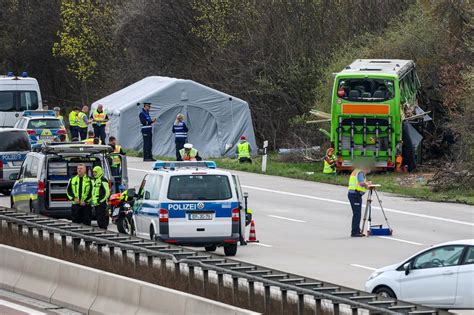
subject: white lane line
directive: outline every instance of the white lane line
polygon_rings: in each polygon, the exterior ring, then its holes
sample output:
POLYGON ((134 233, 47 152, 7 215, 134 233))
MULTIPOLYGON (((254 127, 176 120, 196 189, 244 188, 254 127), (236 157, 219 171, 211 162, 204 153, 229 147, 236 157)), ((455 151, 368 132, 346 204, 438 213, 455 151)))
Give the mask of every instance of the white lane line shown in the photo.
POLYGON ((362 265, 356 264, 351 264, 349 265, 355 267, 369 270, 374 271, 378 269, 362 265))
POLYGON ((284 220, 293 221, 293 222, 306 223, 307 221, 300 220, 288 218, 274 215, 268 215, 268 217, 271 217, 284 220))
MULTIPOLYGON (((267 192, 280 194, 290 196, 298 197, 315 200, 323 201, 346 205, 351 204, 348 202, 337 200, 319 197, 301 194, 287 192, 263 188, 252 186, 242 185, 242 187, 255 190, 267 192)), ((423 218, 435 220, 445 222, 457 224, 470 226, 474 226, 474 223, 451 219, 421 214, 408 212, 389 208, 384 208, 385 211, 405 215, 423 218)), ((373 206, 371 208, 380 209, 380 207, 373 206)))
POLYGON ((270 245, 258 242, 250 242, 249 244, 249 242, 246 244, 256 245, 269 248, 273 247, 274 246, 270 245))
MULTIPOLYGON (((269 189, 254 186, 242 185, 242 187, 266 192, 274 193, 291 196, 298 197, 315 200, 323 201, 346 205, 351 204, 348 202, 332 199, 313 196, 288 192, 269 189)), ((399 214, 417 217, 423 218, 440 221, 444 222, 457 224, 470 226, 474 226, 474 223, 440 217, 433 216, 415 213, 408 212, 395 209, 388 208, 384 208, 385 211, 399 214)), ((133 168, 127 168, 130 170, 143 172, 147 172, 148 170, 139 169, 133 168)), ((376 209, 380 209, 381 207, 371 206, 376 209)))
POLYGON ((401 239, 385 236, 379 236, 377 237, 389 240, 401 242, 411 244, 420 246, 424 246, 425 245, 417 242, 415 242, 401 239))

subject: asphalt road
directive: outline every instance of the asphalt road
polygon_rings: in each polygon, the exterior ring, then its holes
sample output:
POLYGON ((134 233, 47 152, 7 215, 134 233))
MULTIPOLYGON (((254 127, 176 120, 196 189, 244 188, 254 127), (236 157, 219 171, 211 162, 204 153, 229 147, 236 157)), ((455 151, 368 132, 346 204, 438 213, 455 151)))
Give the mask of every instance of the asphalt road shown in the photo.
MULTIPOLYGON (((260 242, 240 247, 237 254, 236 259, 355 288, 363 289, 365 281, 373 270, 397 262, 429 246, 451 240, 474 238, 474 206, 457 204, 425 202, 384 193, 379 193, 394 233, 393 237, 380 237, 350 238, 351 211, 347 198, 347 191, 345 187, 249 173, 238 172, 244 191, 249 192, 249 207, 253 208, 257 235, 260 242)), ((138 186, 147 170, 151 169, 153 163, 143 162, 137 158, 128 158, 130 186, 138 186)), ((374 208, 373 223, 382 223, 383 219, 380 209, 374 208)), ((9 205, 9 198, 0 197, 0 205, 9 205)), ((217 253, 223 254, 223 250, 218 248, 217 253)))

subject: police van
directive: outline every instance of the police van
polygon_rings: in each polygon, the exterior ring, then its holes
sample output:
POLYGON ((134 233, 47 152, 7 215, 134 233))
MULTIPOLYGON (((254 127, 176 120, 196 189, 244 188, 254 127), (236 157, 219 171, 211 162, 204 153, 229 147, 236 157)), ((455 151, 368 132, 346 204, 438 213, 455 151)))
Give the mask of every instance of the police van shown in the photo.
POLYGON ((226 256, 235 256, 238 242, 245 245, 245 204, 238 176, 223 170, 217 170, 214 162, 206 161, 200 162, 157 162, 154 166, 154 170, 145 175, 138 192, 134 207, 134 224, 137 235, 143 237, 149 237, 153 240, 158 239, 167 243, 189 246, 204 247, 208 251, 215 251, 218 246, 222 246, 226 256))

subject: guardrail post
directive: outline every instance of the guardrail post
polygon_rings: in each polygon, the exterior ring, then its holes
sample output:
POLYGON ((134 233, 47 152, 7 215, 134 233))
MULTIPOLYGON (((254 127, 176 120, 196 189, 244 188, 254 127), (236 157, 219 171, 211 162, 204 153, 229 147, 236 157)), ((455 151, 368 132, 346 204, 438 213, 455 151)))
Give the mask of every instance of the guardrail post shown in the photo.
POLYGON ((305 295, 302 293, 298 293, 298 315, 304 315, 304 311, 305 305, 304 299, 305 295))
POLYGON ((192 265, 188 265, 189 274, 188 279, 188 283, 189 287, 188 289, 190 294, 194 293, 192 291, 194 276, 194 266, 192 265))
POLYGON ((28 233, 29 237, 33 237, 33 227, 28 227, 28 233))
POLYGON ((321 314, 322 312, 322 307, 321 298, 317 297, 314 297, 315 303, 315 307, 316 305, 315 310, 316 314, 321 314))
POLYGON ((221 272, 217 272, 218 280, 217 293, 218 299, 222 298, 222 294, 221 290, 222 291, 224 287, 223 275, 224 276, 221 272))
POLYGON ((180 274, 180 264, 178 263, 174 263, 174 269, 175 279, 176 281, 179 280, 180 274))
POLYGON ((332 303, 333 305, 333 314, 335 315, 339 315, 339 303, 334 302, 332 303))
POLYGON ((10 233, 11 231, 12 233, 13 227, 12 226, 12 222, 7 222, 7 227, 10 233))
POLYGON ((253 309, 255 304, 255 282, 252 280, 248 280, 249 294, 248 293, 249 305, 249 309, 253 309))
POLYGON ((91 249, 92 243, 92 241, 86 240, 85 240, 85 248, 88 253, 91 249))
POLYGON ((135 252, 134 255, 134 265, 135 269, 138 269, 140 265, 140 252, 135 252))
POLYGON ((43 230, 39 229, 38 230, 38 236, 40 241, 43 241, 43 230))
POLYGON ((147 259, 148 267, 152 268, 153 267, 154 257, 155 256, 149 255, 148 254, 147 259))
POLYGON ((356 307, 352 307, 352 315, 358 315, 358 308, 356 307))
POLYGON ((264 284, 264 312, 267 313, 270 311, 270 303, 271 299, 270 288, 272 288, 268 285, 264 284))
POLYGON ((281 289, 281 308, 282 314, 285 314, 287 307, 288 298, 287 295, 287 290, 285 289, 281 289))
POLYGON ((232 277, 233 281, 233 304, 236 305, 237 305, 238 301, 239 287, 238 277, 232 277))
POLYGON ((82 239, 75 237, 77 238, 72 238, 73 247, 73 251, 76 253, 78 251, 81 240, 82 239))
POLYGON ((50 250, 54 247, 55 241, 55 239, 54 232, 50 232, 48 233, 49 237, 49 240, 50 250))
POLYGON ((102 255, 102 253, 104 244, 98 243, 96 243, 98 256, 98 260, 102 255))
POLYGON ((61 235, 62 251, 64 252, 67 245, 67 242, 66 235, 61 235))
POLYGON ((166 263, 166 259, 164 258, 160 258, 160 274, 162 279, 164 279, 165 276, 167 271, 166 263))
POLYGON ((209 270, 205 268, 202 268, 203 274, 203 296, 206 297, 207 297, 207 293, 209 280, 209 270))
POLYGON ((17 225, 18 231, 19 236, 22 236, 23 229, 23 225, 19 224, 17 225))
POLYGON ((126 263, 127 259, 127 250, 125 249, 121 249, 122 263, 126 263))
POLYGON ((115 255, 115 248, 114 246, 110 246, 109 244, 109 259, 112 260, 113 260, 113 259, 115 255))

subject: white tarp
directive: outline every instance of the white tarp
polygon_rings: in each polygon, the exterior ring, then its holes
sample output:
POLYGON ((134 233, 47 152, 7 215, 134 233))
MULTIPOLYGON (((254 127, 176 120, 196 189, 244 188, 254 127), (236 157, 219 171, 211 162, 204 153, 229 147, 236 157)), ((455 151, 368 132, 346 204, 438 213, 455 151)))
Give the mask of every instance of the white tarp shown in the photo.
POLYGON ((99 103, 103 105, 110 118, 109 135, 117 137, 119 144, 128 149, 141 149, 143 142, 140 130, 141 125, 138 116, 143 107, 144 101, 153 104, 150 113, 152 118, 156 117, 158 121, 153 128, 153 155, 175 156, 175 150, 174 135, 171 130, 177 114, 181 113, 185 115, 185 121, 189 129, 188 136, 188 142, 193 143, 203 157, 233 156, 240 136, 245 135, 251 145, 254 153, 256 153, 256 145, 250 110, 247 102, 192 81, 166 77, 152 76, 143 79, 125 88, 103 98, 91 104, 94 110, 99 103))

